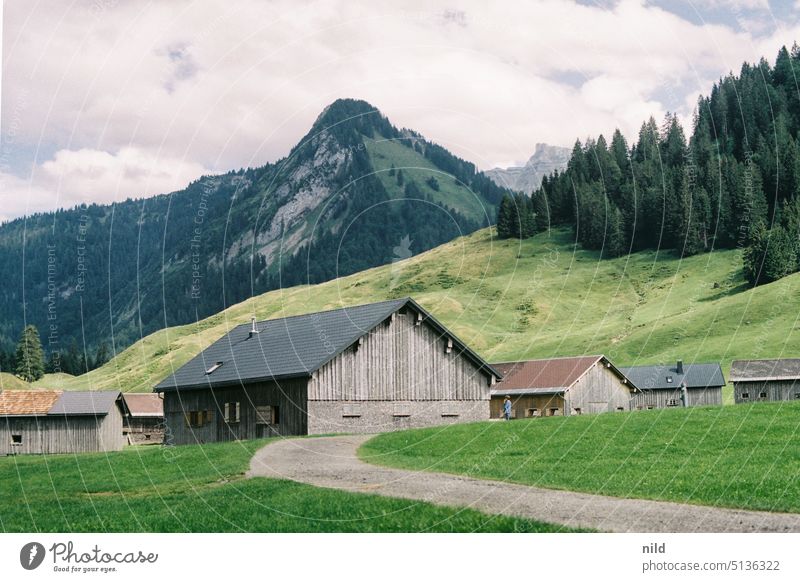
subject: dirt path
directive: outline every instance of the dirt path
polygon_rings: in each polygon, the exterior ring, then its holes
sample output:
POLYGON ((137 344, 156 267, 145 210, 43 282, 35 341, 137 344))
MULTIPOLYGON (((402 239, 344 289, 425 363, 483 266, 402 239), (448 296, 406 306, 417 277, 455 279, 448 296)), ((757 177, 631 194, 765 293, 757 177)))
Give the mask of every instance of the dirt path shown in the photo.
POLYGON ((800 532, 800 514, 784 514, 716 508, 665 502, 620 498, 539 488, 522 485, 468 478, 448 474, 413 471, 380 467, 365 463, 357 458, 356 451, 370 436, 339 436, 317 438, 276 440, 258 451, 252 459, 248 475, 288 479, 316 486, 416 500, 451 506, 462 506, 493 514, 503 514, 570 526, 617 532, 800 532))

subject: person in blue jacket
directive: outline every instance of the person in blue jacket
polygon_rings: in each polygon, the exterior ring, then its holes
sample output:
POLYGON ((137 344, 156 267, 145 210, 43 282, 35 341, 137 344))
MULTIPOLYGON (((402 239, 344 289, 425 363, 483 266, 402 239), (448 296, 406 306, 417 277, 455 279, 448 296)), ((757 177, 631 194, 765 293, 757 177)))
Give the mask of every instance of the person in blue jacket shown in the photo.
POLYGON ((507 395, 504 400, 503 410, 504 412, 504 418, 507 420, 511 420, 512 406, 510 396, 507 395))

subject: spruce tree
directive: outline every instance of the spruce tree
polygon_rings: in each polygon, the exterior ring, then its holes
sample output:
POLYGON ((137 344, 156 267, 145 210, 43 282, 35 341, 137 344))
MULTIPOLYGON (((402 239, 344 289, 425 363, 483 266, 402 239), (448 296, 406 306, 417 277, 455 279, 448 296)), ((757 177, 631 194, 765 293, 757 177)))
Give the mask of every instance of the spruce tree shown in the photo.
POLYGON ((505 239, 515 236, 514 226, 517 221, 514 200, 506 193, 502 199, 498 209, 497 224, 497 232, 498 238, 505 239))
POLYGON ((550 216, 548 200, 544 191, 540 191, 533 194, 532 199, 532 203, 534 216, 535 232, 544 232, 550 229, 550 216))
POLYGON ((536 229, 531 198, 525 195, 518 195, 516 198, 516 207, 519 218, 519 231, 517 235, 519 238, 524 239, 532 237, 536 233, 536 229))
POLYGON ((17 345, 16 356, 16 375, 27 382, 33 382, 44 376, 44 356, 37 327, 28 324, 24 329, 17 345))

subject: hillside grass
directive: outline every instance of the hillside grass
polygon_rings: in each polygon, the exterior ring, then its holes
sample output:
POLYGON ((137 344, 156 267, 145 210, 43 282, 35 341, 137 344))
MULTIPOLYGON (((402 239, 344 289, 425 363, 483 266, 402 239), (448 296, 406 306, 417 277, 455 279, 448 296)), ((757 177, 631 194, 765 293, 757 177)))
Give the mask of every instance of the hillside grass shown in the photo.
POLYGON ((658 410, 466 424, 382 434, 366 442, 358 452, 364 461, 395 467, 453 473, 473 477, 630 498, 641 498, 781 512, 800 512, 800 451, 796 445, 800 432, 800 403, 757 403, 745 405, 658 410))
MULTIPOLYGON (((47 377, 38 384, 61 389, 119 389, 125 391, 147 391, 234 326, 248 321, 252 315, 264 319, 323 310, 405 296, 412 296, 489 361, 604 353, 619 366, 672 362, 680 358, 687 362, 721 362, 726 376, 732 359, 800 356, 800 273, 751 290, 741 276, 739 251, 717 251, 680 260, 671 253, 648 251, 610 260, 600 260, 599 253, 576 249, 569 230, 557 229, 524 241, 494 239, 490 229, 484 229, 412 258, 314 286, 301 286, 273 291, 248 300, 197 323, 165 329, 145 337, 99 369, 78 377, 47 377)), ((730 403, 731 392, 725 389, 725 400, 730 403)))
POLYGON ((138 447, 115 453, 45 456, 0 457, 0 532, 435 532, 552 532, 569 530, 528 520, 486 515, 472 510, 441 507, 423 503, 317 488, 288 481, 261 478, 244 479, 243 474, 253 453, 264 441, 164 448, 156 447, 138 447))
POLYGON ((414 181, 422 193, 429 195, 434 202, 442 204, 457 211, 465 217, 475 221, 479 224, 490 224, 494 218, 486 215, 485 203, 466 186, 458 182, 450 175, 438 168, 422 155, 396 140, 365 138, 365 145, 378 178, 390 196, 398 198, 404 197, 404 186, 398 186, 396 177, 389 174, 393 163, 397 169, 403 169, 404 183, 414 181), (440 189, 436 190, 425 181, 433 176, 437 181, 440 189))

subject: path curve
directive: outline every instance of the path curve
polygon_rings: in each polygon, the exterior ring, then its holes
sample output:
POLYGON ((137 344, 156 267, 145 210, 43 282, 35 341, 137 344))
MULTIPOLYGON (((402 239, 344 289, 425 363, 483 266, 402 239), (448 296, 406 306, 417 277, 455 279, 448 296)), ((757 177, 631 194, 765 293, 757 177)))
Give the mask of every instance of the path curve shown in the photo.
POLYGON ((358 458, 356 452, 359 446, 374 435, 275 440, 258 451, 251 461, 248 477, 256 476, 288 479, 316 486, 421 501, 450 506, 467 507, 487 513, 519 517, 568 526, 615 532, 800 532, 800 514, 773 513, 719 508, 667 502, 620 498, 540 488, 516 484, 462 477, 456 475, 388 468, 365 463, 358 458))

